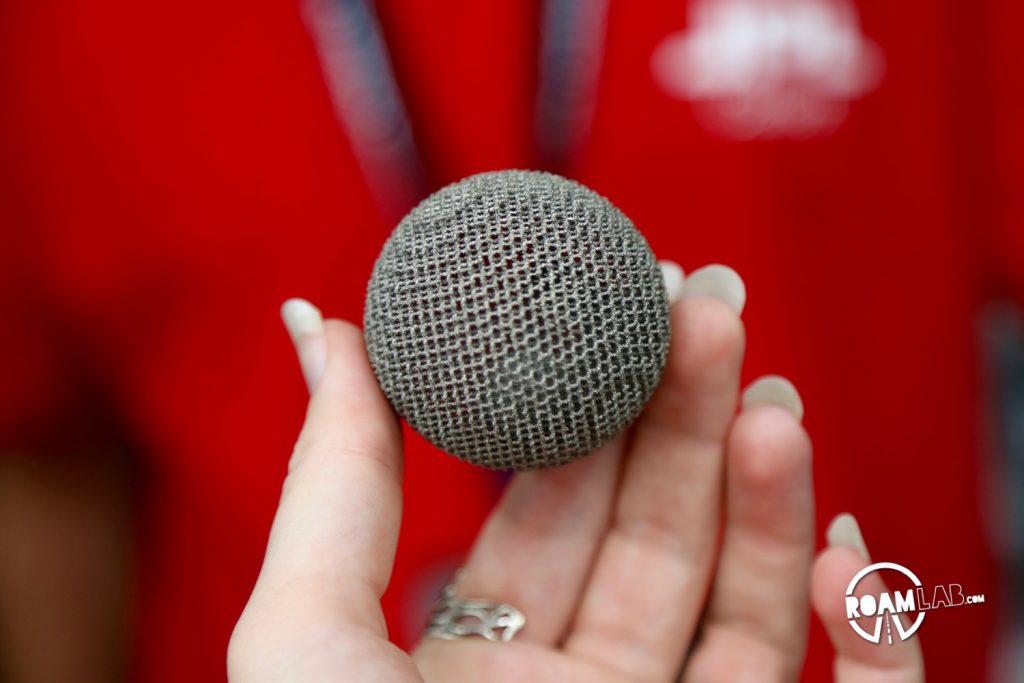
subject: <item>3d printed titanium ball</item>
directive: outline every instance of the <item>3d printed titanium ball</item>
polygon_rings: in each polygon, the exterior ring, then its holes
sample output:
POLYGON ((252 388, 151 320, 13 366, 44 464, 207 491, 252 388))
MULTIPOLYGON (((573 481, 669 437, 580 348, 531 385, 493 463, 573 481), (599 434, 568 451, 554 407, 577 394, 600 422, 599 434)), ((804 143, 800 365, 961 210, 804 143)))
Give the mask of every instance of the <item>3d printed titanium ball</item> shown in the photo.
POLYGON ((578 183, 544 172, 502 171, 475 175, 440 190, 420 203, 396 228, 377 259, 368 289, 364 323, 368 356, 382 389, 398 413, 427 440, 459 458, 487 468, 526 470, 560 465, 591 452, 627 428, 640 413, 656 387, 666 361, 670 334, 667 296, 658 264, 647 244, 630 220, 607 200, 578 183))

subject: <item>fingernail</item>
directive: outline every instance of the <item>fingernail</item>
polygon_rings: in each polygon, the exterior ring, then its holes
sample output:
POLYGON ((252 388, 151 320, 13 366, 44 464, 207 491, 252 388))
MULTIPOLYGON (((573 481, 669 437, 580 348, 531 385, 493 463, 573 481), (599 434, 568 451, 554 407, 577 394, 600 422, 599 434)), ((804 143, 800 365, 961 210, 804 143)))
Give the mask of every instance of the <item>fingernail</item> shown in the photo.
POLYGON ((742 314, 746 299, 746 290, 742 278, 732 269, 727 266, 715 264, 700 268, 689 275, 684 282, 683 297, 707 296, 721 300, 731 307, 738 315, 742 314))
POLYGON ((665 260, 659 262, 670 305, 682 296, 684 281, 684 271, 677 263, 665 260))
POLYGON ((766 375, 751 383, 743 393, 741 403, 744 410, 755 406, 766 405, 772 405, 782 407, 794 415, 798 421, 802 421, 804 407, 800 396, 794 385, 787 378, 777 375, 766 375))
POLYGON ((834 518, 828 527, 826 533, 826 539, 829 547, 846 547, 858 552, 865 560, 870 561, 870 557, 858 523, 853 515, 849 513, 841 513, 834 518))
POLYGON ((300 365, 308 387, 312 391, 322 376, 326 361, 326 341, 323 334, 323 320, 321 312, 308 301, 298 298, 293 298, 284 302, 281 308, 281 318, 293 342, 300 365))

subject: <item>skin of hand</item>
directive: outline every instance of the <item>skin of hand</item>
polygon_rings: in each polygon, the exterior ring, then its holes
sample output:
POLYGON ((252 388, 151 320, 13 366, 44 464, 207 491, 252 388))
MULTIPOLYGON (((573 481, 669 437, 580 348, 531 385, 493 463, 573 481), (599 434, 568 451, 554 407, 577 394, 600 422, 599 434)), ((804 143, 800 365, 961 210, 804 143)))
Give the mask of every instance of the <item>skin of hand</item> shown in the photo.
POLYGON ((672 341, 664 377, 650 403, 631 430, 589 456, 561 468, 516 474, 483 528, 459 577, 458 596, 511 603, 526 615, 526 626, 510 642, 425 638, 410 655, 389 643, 379 602, 390 578, 401 514, 402 445, 399 423, 371 372, 360 329, 338 320, 323 321, 316 308, 302 300, 287 301, 282 312, 312 394, 306 420, 291 459, 261 573, 228 647, 228 673, 232 683, 294 682, 411 682, 658 683, 713 681, 794 681, 800 676, 812 599, 836 649, 835 674, 839 683, 916 682, 924 680, 917 637, 887 648, 860 640, 846 622, 842 600, 849 579, 870 561, 856 522, 849 514, 838 517, 827 533, 830 546, 816 558, 810 440, 800 423, 804 407, 790 382, 774 375, 755 381, 741 395, 739 380, 746 338, 740 316, 746 297, 742 279, 727 266, 707 266, 686 277, 675 263, 662 268, 671 300, 672 341))

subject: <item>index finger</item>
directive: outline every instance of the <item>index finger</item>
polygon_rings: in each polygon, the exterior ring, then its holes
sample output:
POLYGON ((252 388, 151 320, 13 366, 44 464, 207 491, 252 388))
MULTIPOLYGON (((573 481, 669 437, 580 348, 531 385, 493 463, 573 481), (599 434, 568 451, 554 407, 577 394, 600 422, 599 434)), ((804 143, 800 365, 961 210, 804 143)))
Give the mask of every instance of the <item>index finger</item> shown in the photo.
MULTIPOLYGON (((727 303, 725 298, 691 290, 687 279, 683 298, 672 306, 672 341, 665 373, 656 392, 635 427, 611 521, 564 648, 569 653, 638 681, 674 681, 699 617, 712 576, 721 514, 721 491, 724 439, 735 412, 745 333, 736 307, 727 303)), ((730 270, 730 279, 742 285, 737 275, 730 270)))

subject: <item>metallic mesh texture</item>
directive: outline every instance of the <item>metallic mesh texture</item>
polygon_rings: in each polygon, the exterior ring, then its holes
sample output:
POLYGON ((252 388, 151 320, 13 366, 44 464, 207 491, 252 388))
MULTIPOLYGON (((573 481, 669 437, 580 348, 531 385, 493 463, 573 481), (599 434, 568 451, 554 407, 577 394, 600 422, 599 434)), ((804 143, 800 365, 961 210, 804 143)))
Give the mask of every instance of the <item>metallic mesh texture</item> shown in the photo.
POLYGON ((423 201, 398 225, 377 259, 368 290, 364 323, 369 359, 384 392, 398 413, 427 440, 459 458, 487 468, 524 470, 561 465, 592 451, 625 429, 640 413, 656 387, 665 363, 669 344, 668 300, 660 270, 648 244, 627 217, 607 200, 576 182, 542 172, 504 171, 475 175, 442 189, 423 201))

